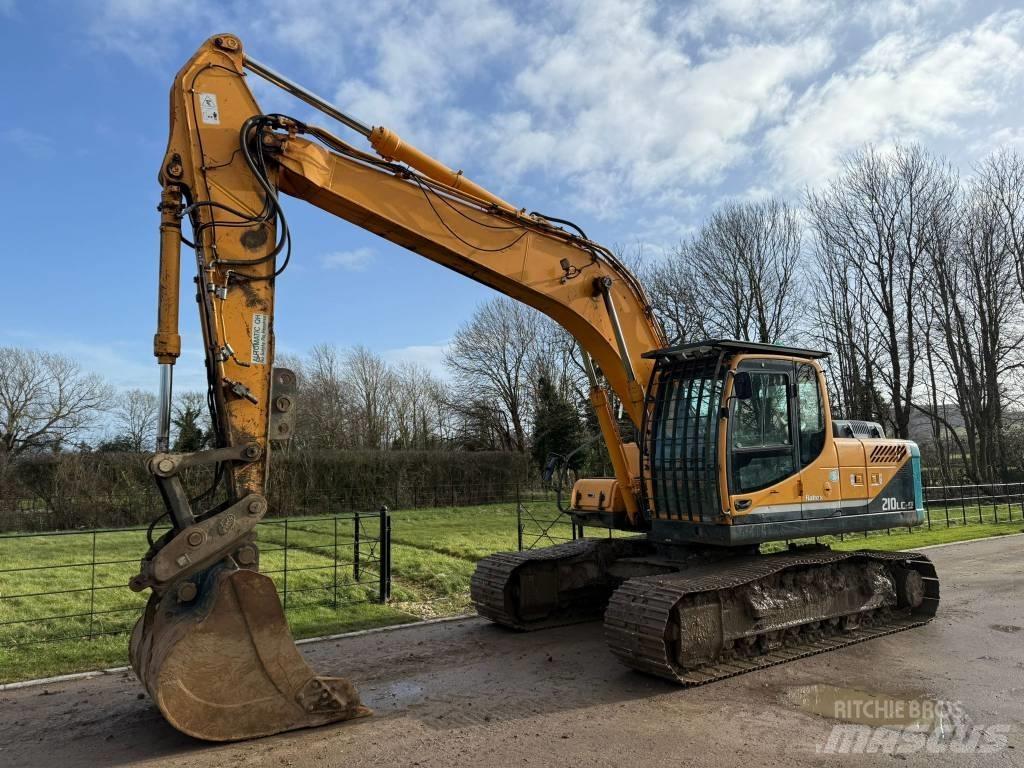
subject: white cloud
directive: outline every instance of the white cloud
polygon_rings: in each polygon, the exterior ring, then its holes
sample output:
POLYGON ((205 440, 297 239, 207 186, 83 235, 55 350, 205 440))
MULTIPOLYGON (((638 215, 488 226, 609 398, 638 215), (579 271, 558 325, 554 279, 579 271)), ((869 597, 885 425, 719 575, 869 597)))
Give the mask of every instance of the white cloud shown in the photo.
POLYGON ((889 31, 895 27, 917 25, 936 18, 947 18, 965 6, 964 0, 875 0, 861 4, 852 14, 866 20, 872 29, 879 32, 889 31))
POLYGON ((974 27, 937 38, 922 32, 891 33, 874 44, 851 66, 832 75, 826 82, 809 88, 782 123, 769 131, 765 142, 782 180, 792 184, 815 183, 835 171, 842 155, 866 142, 881 142, 958 135, 963 120, 971 115, 995 113, 1003 104, 1006 90, 1024 72, 1024 51, 1021 40, 1024 29, 1024 14, 1017 12, 992 14, 974 27))
POLYGON ((566 31, 537 36, 515 78, 515 94, 524 102, 520 110, 495 118, 494 158, 501 167, 523 170, 553 170, 568 178, 577 202, 596 215, 613 217, 624 199, 646 201, 665 194, 666 187, 712 183, 751 151, 757 128, 787 107, 796 83, 819 72, 832 59, 828 41, 815 35, 790 43, 731 42, 702 52, 699 59, 682 47, 662 27, 654 3, 606 0, 581 6, 566 31))
POLYGON ((448 348, 448 343, 429 345, 413 345, 387 350, 383 354, 384 359, 390 363, 414 363, 427 369, 436 377, 444 379, 448 377, 449 373, 443 362, 444 355, 448 348))
POLYGON ((369 248, 359 248, 354 250, 340 251, 324 255, 321 259, 322 265, 328 269, 339 269, 349 271, 364 271, 375 258, 375 252, 369 248))
POLYGON ((410 142, 453 164, 465 159, 475 141, 473 134, 479 119, 467 113, 467 89, 482 80, 485 90, 506 88, 496 64, 528 43, 524 19, 494 0, 443 0, 435 3, 410 4, 401 2, 374 4, 376 12, 342 32, 349 45, 362 52, 366 65, 337 85, 333 95, 337 103, 364 121, 393 128, 410 142))
POLYGON ((14 149, 18 153, 36 159, 45 159, 55 155, 55 146, 53 141, 50 137, 35 130, 31 130, 15 126, 0 131, 0 144, 14 149))
POLYGON ((713 33, 722 31, 764 34, 769 33, 792 35, 804 33, 809 27, 828 21, 836 6, 834 0, 774 0, 768 3, 761 0, 706 0, 687 6, 672 18, 672 25, 677 32, 704 39, 713 33))
POLYGON ((984 157, 1004 147, 1020 152, 1024 151, 1024 127, 1011 127, 1006 126, 997 128, 987 135, 983 136, 970 145, 971 153, 978 157, 984 157))
MULTIPOLYGON (((984 127, 985 136, 1019 122, 1021 12, 999 12, 984 19, 981 7, 958 0, 874 0, 854 5, 840 0, 711 0, 683 5, 652 0, 532 0, 521 13, 496 0, 445 0, 420 4, 399 0, 366 4, 355 14, 338 13, 333 0, 265 0, 219 5, 192 0, 108 0, 92 28, 96 41, 169 74, 181 61, 183 39, 193 39, 196 29, 230 29, 241 35, 250 52, 329 97, 364 122, 387 125, 411 142, 518 204, 553 205, 569 215, 619 221, 604 228, 655 234, 686 230, 715 200, 742 194, 746 187, 787 191, 828 175, 844 153, 866 141, 959 138, 965 154, 981 141, 976 123, 1002 114, 1001 121, 984 127)), ((260 85, 257 93, 266 108, 308 115, 309 109, 260 85)), ((335 268, 360 268, 354 266, 341 257, 335 268)))

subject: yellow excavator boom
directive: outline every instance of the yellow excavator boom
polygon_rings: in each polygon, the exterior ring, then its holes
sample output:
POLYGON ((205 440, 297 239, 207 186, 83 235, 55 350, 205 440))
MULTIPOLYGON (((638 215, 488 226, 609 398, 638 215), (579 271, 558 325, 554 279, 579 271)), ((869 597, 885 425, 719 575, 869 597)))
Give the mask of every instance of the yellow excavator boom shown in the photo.
POLYGON ((290 235, 277 192, 299 198, 491 287, 550 316, 575 337, 583 351, 592 386, 592 399, 616 476, 606 482, 629 520, 639 518, 638 446, 623 442, 612 408, 611 392, 637 427, 643 422, 645 388, 653 363, 642 354, 664 345, 664 337, 638 282, 608 249, 540 215, 525 213, 379 126, 370 128, 246 55, 238 38, 225 34, 210 38, 177 74, 170 95, 170 135, 159 177, 162 186, 158 325, 153 348, 161 368, 159 450, 149 464, 167 505, 173 528, 149 550, 131 588, 153 590, 150 603, 134 634, 130 651, 135 670, 171 723, 194 736, 217 740, 242 738, 366 714, 350 684, 313 675, 292 645, 272 581, 259 573, 254 529, 267 510, 265 491, 271 442, 288 440, 293 425, 295 378, 289 370, 274 367, 274 285, 290 259, 290 235), (197 274, 196 284, 217 448, 190 454, 168 453, 172 368, 181 351, 178 320, 182 220, 191 222, 197 274), (256 73, 343 122, 369 141, 372 152, 360 150, 325 130, 283 116, 263 115, 247 83, 248 73, 256 73), (181 481, 181 470, 198 464, 211 467, 227 498, 210 509, 194 509, 181 481), (217 684, 218 670, 231 671, 232 687, 217 684), (217 646, 216 663, 203 649, 217 646))

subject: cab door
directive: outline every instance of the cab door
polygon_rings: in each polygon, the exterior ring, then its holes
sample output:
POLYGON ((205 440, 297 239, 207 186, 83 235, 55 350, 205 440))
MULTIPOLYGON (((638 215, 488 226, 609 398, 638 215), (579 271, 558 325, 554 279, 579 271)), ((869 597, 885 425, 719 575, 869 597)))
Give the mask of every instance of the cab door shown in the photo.
POLYGON ((729 463, 728 480, 731 510, 736 523, 746 514, 757 513, 759 522, 781 522, 801 519, 802 512, 800 492, 801 478, 798 459, 796 422, 795 371, 793 362, 787 360, 748 358, 738 364, 736 371, 750 376, 750 398, 732 400, 729 434, 729 463))
POLYGON ((823 379, 815 367, 805 363, 796 363, 796 426, 802 497, 803 519, 830 517, 841 514, 841 485, 837 450, 831 434, 831 425, 828 416, 823 379))

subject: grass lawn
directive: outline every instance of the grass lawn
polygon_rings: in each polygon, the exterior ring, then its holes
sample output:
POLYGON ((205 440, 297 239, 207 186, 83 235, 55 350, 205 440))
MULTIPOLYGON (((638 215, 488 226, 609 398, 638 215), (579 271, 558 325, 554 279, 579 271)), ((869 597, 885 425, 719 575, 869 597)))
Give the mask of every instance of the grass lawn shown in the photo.
MULTIPOLYGON (((394 511, 392 515, 392 602, 377 605, 378 574, 372 540, 377 534, 377 519, 365 519, 362 532, 360 581, 356 581, 352 561, 353 523, 348 520, 294 518, 288 521, 269 520, 260 525, 261 569, 275 580, 294 636, 302 638, 469 612, 469 583, 476 561, 490 553, 517 549, 516 513, 514 503, 469 507, 394 511)), ((141 612, 148 593, 137 595, 125 587, 147 546, 141 530, 42 536, 0 537, 0 682, 127 664, 128 631, 141 612)), ((1003 508, 996 524, 990 507, 982 510, 982 524, 975 510, 965 526, 954 514, 955 525, 947 529, 944 514, 933 515, 933 529, 901 530, 822 541, 840 549, 912 549, 928 545, 1021 532, 1024 526, 1018 509, 1010 523, 1003 508)), ((556 515, 553 502, 536 502, 526 505, 539 520, 556 515)), ((560 525, 550 532, 556 538, 569 536, 569 525, 560 525)), ((523 538, 529 547, 540 531, 527 530, 523 538)))
MULTIPOLYGON (((394 511, 392 515, 392 600, 386 605, 375 603, 379 582, 376 543, 378 519, 366 518, 362 524, 360 581, 355 581, 352 561, 353 521, 328 519, 292 518, 286 530, 282 520, 266 520, 259 528, 261 570, 276 581, 294 637, 311 637, 468 612, 470 608, 468 586, 476 561, 495 551, 517 549, 516 505, 510 503, 471 507, 394 511)), ((0 537, 0 683, 127 664, 128 632, 145 605, 148 593, 134 594, 125 585, 138 570, 138 561, 147 548, 144 531, 74 532, 58 535, 0 537)), ((540 516, 555 516, 554 503, 527 503, 540 516)))

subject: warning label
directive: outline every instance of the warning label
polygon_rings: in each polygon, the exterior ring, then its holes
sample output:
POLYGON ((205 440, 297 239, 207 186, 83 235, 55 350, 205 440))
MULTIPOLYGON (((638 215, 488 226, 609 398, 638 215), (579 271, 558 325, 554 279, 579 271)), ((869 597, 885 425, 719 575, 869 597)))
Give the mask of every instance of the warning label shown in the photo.
POLYGON ((202 122, 206 124, 220 125, 218 102, 216 94, 206 93, 199 93, 199 100, 202 122))
POLYGON ((268 325, 268 317, 266 314, 256 313, 253 316, 251 343, 251 363, 254 365, 264 365, 267 363, 268 325))

